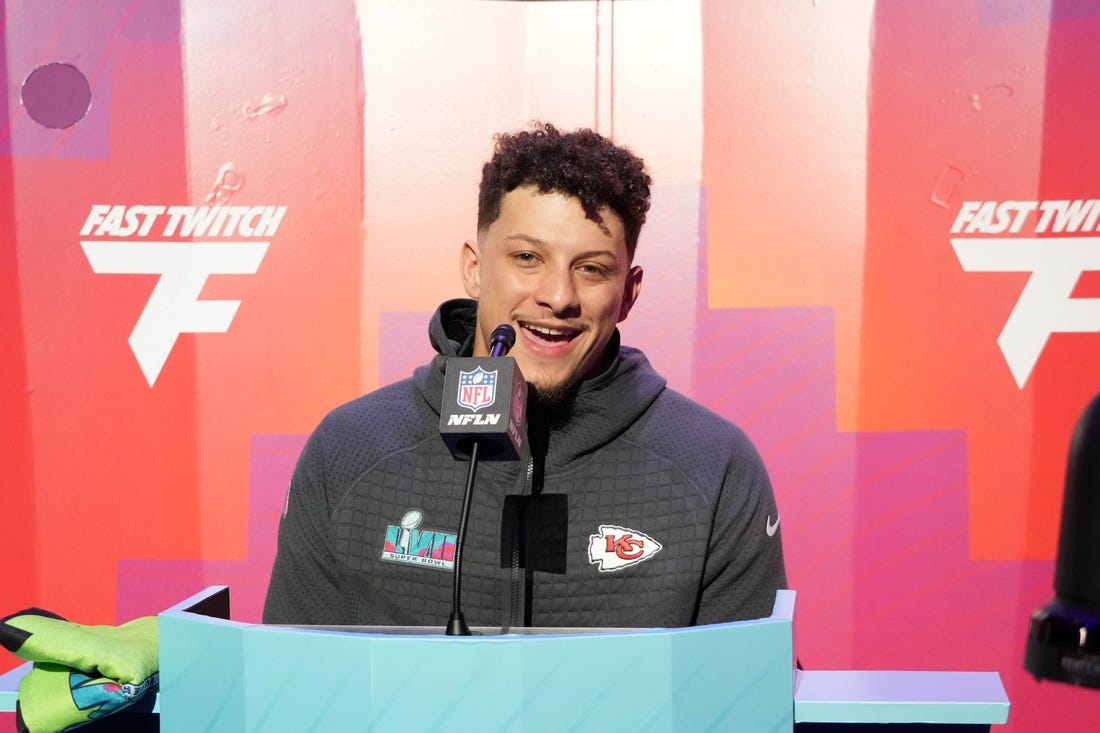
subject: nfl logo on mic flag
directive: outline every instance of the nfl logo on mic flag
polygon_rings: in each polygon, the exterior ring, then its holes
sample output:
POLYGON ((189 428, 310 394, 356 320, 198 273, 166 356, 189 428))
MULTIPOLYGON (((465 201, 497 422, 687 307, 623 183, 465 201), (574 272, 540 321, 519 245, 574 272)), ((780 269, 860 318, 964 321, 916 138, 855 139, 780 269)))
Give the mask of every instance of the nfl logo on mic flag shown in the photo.
POLYGON ((471 371, 461 371, 459 379, 459 390, 457 402, 460 407, 465 407, 475 412, 481 408, 491 406, 495 399, 495 391, 498 371, 487 372, 479 366, 471 371))
POLYGON ((440 417, 440 432, 452 454, 459 460, 468 460, 474 441, 480 443, 479 460, 516 460, 522 452, 524 437, 523 421, 526 409, 527 384, 513 358, 506 357, 461 357, 448 359, 440 417))

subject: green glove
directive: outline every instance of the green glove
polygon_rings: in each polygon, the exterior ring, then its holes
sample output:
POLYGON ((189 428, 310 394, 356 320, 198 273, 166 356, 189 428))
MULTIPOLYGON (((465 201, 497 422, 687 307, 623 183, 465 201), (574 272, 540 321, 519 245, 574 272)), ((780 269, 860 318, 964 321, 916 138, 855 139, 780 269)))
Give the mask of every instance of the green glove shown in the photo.
POLYGON ((84 626, 70 622, 50 612, 31 608, 0 619, 0 644, 21 658, 34 662, 32 670, 21 680, 19 692, 19 723, 32 733, 55 733, 72 729, 126 707, 157 687, 158 674, 157 617, 143 617, 119 626, 84 626))

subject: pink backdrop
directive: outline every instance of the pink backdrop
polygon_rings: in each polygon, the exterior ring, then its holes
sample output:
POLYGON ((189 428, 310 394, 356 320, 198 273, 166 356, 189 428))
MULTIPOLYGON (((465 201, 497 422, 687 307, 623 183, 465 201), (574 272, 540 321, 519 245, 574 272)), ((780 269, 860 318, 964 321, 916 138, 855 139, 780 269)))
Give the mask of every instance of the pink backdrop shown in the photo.
POLYGON ((655 177, 654 206, 636 258, 648 270, 640 303, 623 329, 625 342, 643 347, 672 385, 746 428, 765 456, 781 506, 790 580, 799 593, 798 654, 807 668, 997 669, 1014 703, 1007 731, 1089 730, 1100 724, 1098 693, 1032 681, 1021 669, 1027 616, 1049 598, 1066 451, 1074 419, 1099 386, 1100 323, 1059 324, 1061 303, 1100 298, 1097 228, 1100 175, 1095 172, 1100 10, 1073 0, 751 3, 701 2, 265 2, 0 0, 0 311, 2 442, 7 475, 0 545, 0 614, 35 604, 92 624, 149 614, 208 584, 231 584, 236 618, 258 619, 287 480, 305 436, 330 407, 407 373, 428 356, 424 322, 439 300, 459 295, 458 246, 474 229, 477 178, 495 132, 538 119, 595 128, 643 154, 655 177), (87 78, 92 102, 83 120, 64 130, 35 121, 28 75, 51 62, 69 63, 87 78), (1036 245, 1038 270, 1073 248, 1081 275, 1061 300, 1021 300, 1030 273, 1005 264, 1014 248, 1036 245), (257 225, 180 232, 215 204, 257 225), (146 231, 109 218, 111 207, 152 214, 146 231), (1028 318, 1015 339, 1000 336, 1017 311, 1028 318), (994 216, 1003 201, 1021 216, 1010 228, 994 216), (130 339, 141 316, 151 340, 130 339), (989 253, 980 267, 968 253, 989 253))

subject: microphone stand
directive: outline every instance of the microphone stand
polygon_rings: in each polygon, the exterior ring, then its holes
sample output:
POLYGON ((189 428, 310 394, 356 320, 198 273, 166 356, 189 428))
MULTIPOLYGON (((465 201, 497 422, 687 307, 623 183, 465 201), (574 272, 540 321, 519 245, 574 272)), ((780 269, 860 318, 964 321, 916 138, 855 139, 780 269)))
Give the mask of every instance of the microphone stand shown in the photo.
POLYGON ((453 598, 452 611, 446 627, 446 635, 450 636, 457 635, 468 636, 472 634, 464 618, 461 609, 461 561, 472 499, 476 471, 478 462, 479 442, 475 440, 472 446, 466 480, 465 492, 461 509, 459 525, 456 541, 454 561, 453 586, 453 598))
MULTIPOLYGON (((465 489, 457 534, 454 559, 452 611, 447 624, 445 633, 449 636, 468 636, 473 635, 461 612, 461 576, 462 558, 479 456, 480 441, 474 439, 471 446, 465 489)), ((498 357, 506 355, 515 341, 515 331, 509 326, 505 324, 496 328, 491 336, 491 346, 490 357, 498 357)))

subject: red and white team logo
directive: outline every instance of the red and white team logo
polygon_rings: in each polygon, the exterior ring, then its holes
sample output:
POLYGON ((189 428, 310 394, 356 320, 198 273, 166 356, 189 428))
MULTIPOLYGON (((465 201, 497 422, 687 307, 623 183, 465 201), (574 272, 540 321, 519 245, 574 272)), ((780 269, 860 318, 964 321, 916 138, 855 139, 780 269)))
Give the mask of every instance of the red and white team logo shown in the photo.
POLYGON ((600 572, 614 572, 647 560, 662 549, 662 545, 651 537, 639 531, 615 525, 600 525, 597 534, 590 535, 588 549, 589 561, 597 566, 600 572))

